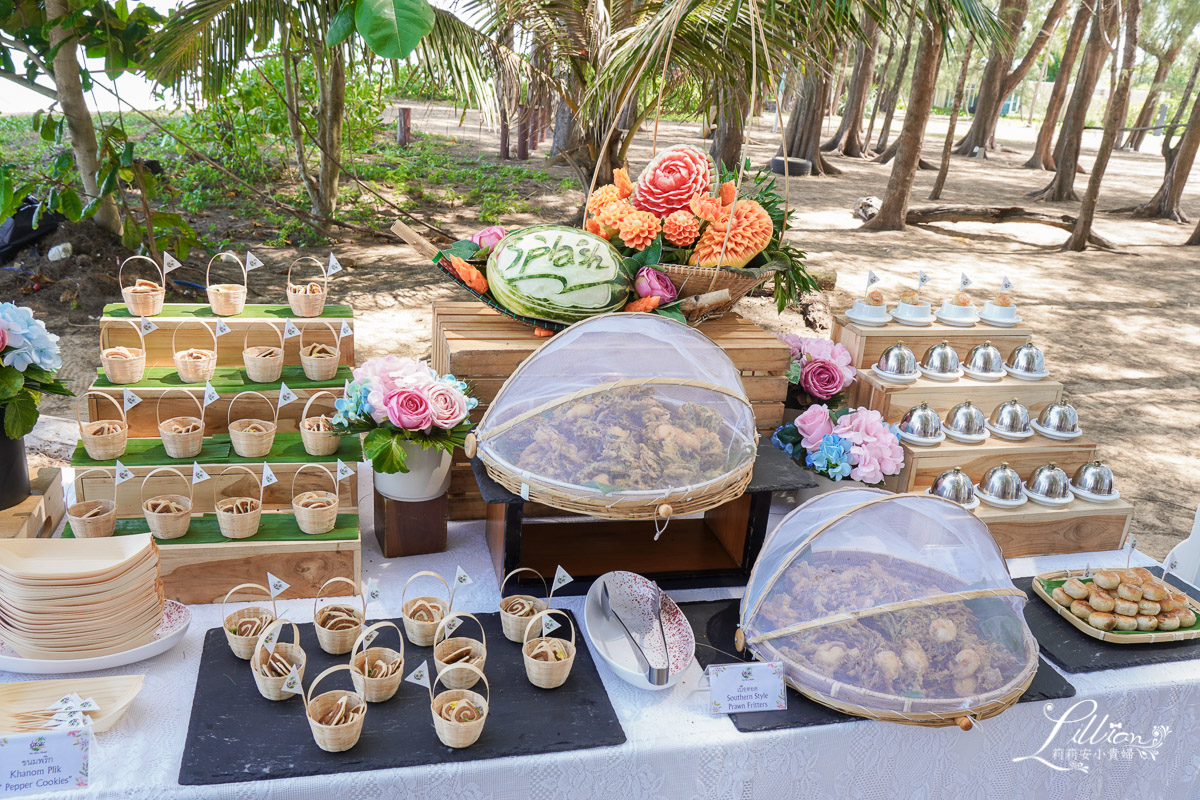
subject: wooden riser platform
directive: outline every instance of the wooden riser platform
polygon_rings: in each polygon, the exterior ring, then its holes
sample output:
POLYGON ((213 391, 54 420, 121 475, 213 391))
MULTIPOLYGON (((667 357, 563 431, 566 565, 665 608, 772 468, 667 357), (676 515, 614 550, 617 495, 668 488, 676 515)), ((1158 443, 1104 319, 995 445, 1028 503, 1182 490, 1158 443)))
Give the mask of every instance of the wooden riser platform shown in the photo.
POLYGON ((851 405, 862 405, 880 411, 888 423, 898 423, 911 408, 925 402, 942 417, 953 407, 969 399, 989 417, 994 408, 1005 402, 1015 398, 1028 408, 1034 418, 1045 405, 1062 400, 1063 384, 1052 380, 1030 381, 1007 377, 995 382, 982 382, 964 378, 954 381, 936 381, 921 377, 908 384, 898 384, 882 380, 869 371, 861 371, 855 384, 856 390, 851 405))
POLYGON ((1005 358, 1018 346, 1025 343, 1033 334, 1032 330, 1024 327, 998 328, 979 323, 969 328, 953 327, 936 321, 927 327, 914 327, 893 322, 881 327, 868 327, 851 322, 842 315, 835 317, 831 333, 832 339, 845 345, 850 352, 853 364, 862 369, 868 369, 877 362, 885 349, 901 341, 909 347, 919 361, 928 348, 946 339, 963 360, 974 346, 990 341, 1005 358))
POLYGON ((959 467, 977 484, 989 469, 1005 461, 1024 478, 1028 478, 1034 469, 1048 463, 1055 462, 1070 475, 1081 465, 1095 458, 1097 444, 1084 435, 1068 443, 1052 440, 1035 433, 1031 438, 1018 442, 1005 440, 993 435, 980 444, 961 444, 948 439, 933 447, 918 447, 902 442, 905 455, 905 463, 900 474, 885 478, 885 488, 898 492, 908 492, 927 489, 943 471, 959 467))
POLYGON ((24 501, 12 507, 0 511, 0 539, 11 538, 45 538, 51 536, 64 516, 65 508, 62 484, 62 471, 57 468, 41 468, 35 476, 31 476, 31 496, 24 501))
POLYGON ((1129 529, 1133 508, 1128 502, 1119 499, 1104 505, 1077 500, 1064 507, 1050 508, 1028 502, 1016 509, 998 509, 982 504, 973 512, 986 524, 1007 558, 1120 549, 1124 545, 1129 529))

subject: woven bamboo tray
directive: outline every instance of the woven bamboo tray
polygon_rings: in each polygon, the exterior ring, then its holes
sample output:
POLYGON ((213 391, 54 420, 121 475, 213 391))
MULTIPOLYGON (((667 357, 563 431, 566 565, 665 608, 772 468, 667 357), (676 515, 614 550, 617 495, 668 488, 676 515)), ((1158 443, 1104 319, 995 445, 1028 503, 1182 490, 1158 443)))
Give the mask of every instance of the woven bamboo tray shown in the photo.
MULTIPOLYGON (((1069 609, 1058 604, 1051 596, 1053 589, 1061 585, 1069 578, 1074 577, 1085 583, 1090 583, 1092 579, 1074 574, 1069 570, 1047 572, 1038 575, 1032 580, 1033 591, 1055 610, 1059 615, 1084 634, 1093 638, 1113 644, 1143 644, 1185 641, 1200 638, 1200 618, 1193 626, 1172 631, 1157 632, 1140 632, 1102 631, 1093 627, 1083 620, 1070 613, 1069 609)), ((1200 602, 1189 594, 1180 590, 1187 598, 1189 607, 1200 617, 1200 602)))

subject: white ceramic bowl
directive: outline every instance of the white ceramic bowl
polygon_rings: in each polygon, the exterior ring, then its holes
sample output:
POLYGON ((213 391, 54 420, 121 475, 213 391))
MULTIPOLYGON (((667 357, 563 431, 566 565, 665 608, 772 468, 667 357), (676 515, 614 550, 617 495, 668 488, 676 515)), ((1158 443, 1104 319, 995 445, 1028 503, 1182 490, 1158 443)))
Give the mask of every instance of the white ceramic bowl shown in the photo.
POLYGON ((929 318, 931 314, 931 307, 929 303, 925 301, 920 301, 916 304, 911 304, 902 302, 898 303, 891 313, 895 317, 916 320, 925 320, 929 318))
POLYGON ((985 301, 981 316, 1000 321, 1011 321, 1015 322, 1017 319, 1016 306, 997 306, 991 300, 985 301))
POLYGON ((975 319, 977 315, 974 306, 961 306, 953 304, 950 300, 944 301, 938 313, 945 318, 966 321, 975 319))
POLYGON ((885 304, 876 306, 867 304, 861 299, 855 301, 850 311, 851 315, 861 319, 876 322, 884 323, 888 322, 890 318, 885 304))

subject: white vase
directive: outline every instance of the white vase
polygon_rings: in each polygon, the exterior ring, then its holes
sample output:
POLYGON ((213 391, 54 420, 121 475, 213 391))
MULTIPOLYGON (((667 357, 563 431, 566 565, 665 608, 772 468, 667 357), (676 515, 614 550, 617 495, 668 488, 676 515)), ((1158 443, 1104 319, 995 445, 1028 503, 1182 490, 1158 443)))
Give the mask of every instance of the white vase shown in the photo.
POLYGON ((406 457, 408 472, 388 473, 374 472, 375 489, 386 498, 408 502, 421 502, 434 499, 445 493, 449 488, 452 452, 433 448, 422 448, 418 443, 402 442, 406 457))

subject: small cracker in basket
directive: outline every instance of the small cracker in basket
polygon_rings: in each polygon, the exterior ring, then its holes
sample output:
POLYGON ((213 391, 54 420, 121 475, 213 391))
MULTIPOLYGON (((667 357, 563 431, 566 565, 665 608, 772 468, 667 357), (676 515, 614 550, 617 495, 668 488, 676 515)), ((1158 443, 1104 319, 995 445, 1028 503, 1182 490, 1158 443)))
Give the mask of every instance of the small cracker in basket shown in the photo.
POLYGON ((566 650, 561 643, 543 638, 530 652, 530 657, 536 660, 548 662, 561 662, 567 660, 568 656, 566 650))
POLYGON ((402 660, 398 659, 386 663, 383 659, 376 659, 368 668, 365 676, 372 679, 390 677, 396 674, 399 670, 402 664, 402 660))
POLYGON ((192 418, 172 418, 161 424, 163 431, 175 434, 188 434, 203 430, 199 421, 192 418))
POLYGON ((126 288, 127 291, 137 294, 145 294, 164 290, 162 286, 152 281, 144 279, 137 279, 135 283, 131 286, 126 288))
POLYGON ((281 678, 287 676, 292 667, 292 663, 279 652, 275 651, 269 655, 265 662, 262 663, 259 668, 260 673, 267 677, 276 677, 281 678))
POLYGON ((282 356, 282 352, 279 347, 269 346, 256 346, 245 349, 242 354, 248 358, 276 358, 282 356))
POLYGON ((454 700, 441 707, 439 715, 447 721, 464 723, 477 721, 483 717, 483 709, 466 700, 454 700))
POLYGON ((141 349, 122 346, 115 346, 103 350, 101 354, 103 358, 114 360, 130 360, 140 358, 144 353, 141 349))
POLYGON ((175 358, 180 360, 189 361, 203 361, 210 360, 215 358, 215 353, 210 350, 199 348, 190 348, 184 351, 175 352, 175 358))
POLYGON ((177 514, 185 512, 187 508, 171 499, 164 497, 156 497, 146 501, 143 507, 146 512, 158 514, 177 514))
POLYGON ((444 615, 445 611, 439 603, 422 600, 418 600, 412 605, 408 615, 411 620, 419 622, 432 623, 440 621, 444 615))
POLYGON ((300 425, 305 430, 313 432, 328 432, 333 430, 333 426, 326 415, 321 416, 305 418, 300 425))
POLYGON ((321 343, 315 343, 307 345, 301 350, 301 354, 307 357, 314 358, 324 358, 335 357, 339 354, 336 349, 329 345, 321 343))
POLYGON ((325 290, 319 283, 313 282, 301 285, 293 284, 289 284, 288 291, 293 294, 314 295, 323 294, 325 290))
POLYGON ((500 608, 506 612, 514 616, 521 617, 532 616, 537 610, 536 604, 528 598, 516 597, 512 597, 501 602, 500 608))
POLYGON ((357 611, 345 605, 330 605, 321 609, 315 623, 328 630, 337 631, 350 630, 361 625, 362 621, 357 611))
POLYGON ((257 616, 244 618, 240 620, 231 628, 231 632, 242 637, 255 637, 262 632, 268 624, 273 621, 273 616, 269 614, 262 616, 257 616))
POLYGON ((317 510, 328 509, 336 507, 336 503, 334 498, 329 493, 321 491, 309 491, 296 496, 292 502, 299 508, 311 510, 317 510))
POLYGON ((118 421, 95 421, 87 424, 85 427, 87 434, 93 436, 102 436, 115 434, 123 432, 125 428, 124 424, 118 421))

